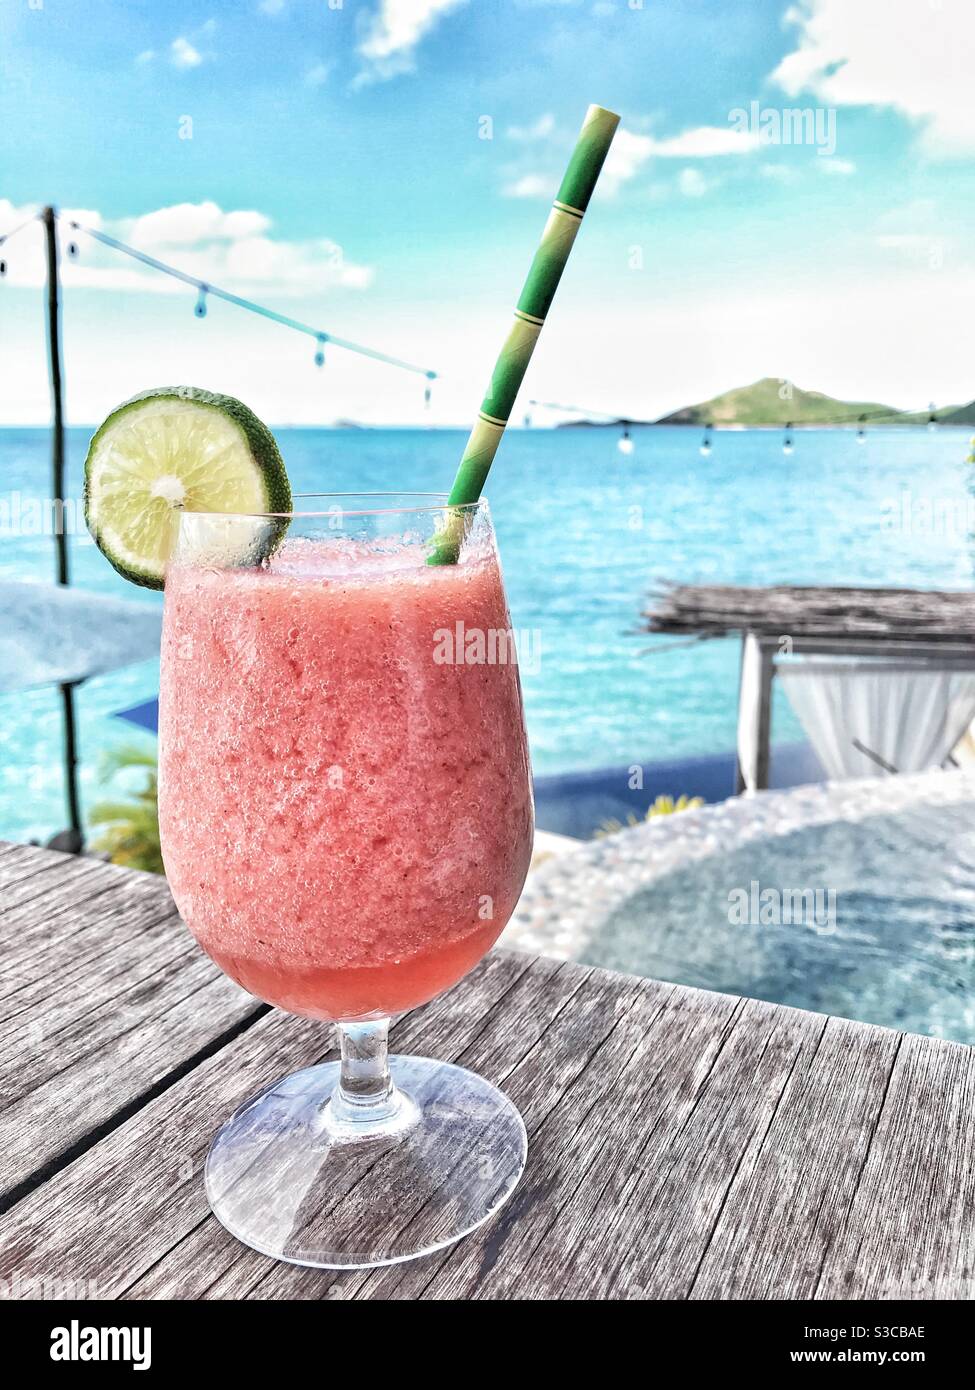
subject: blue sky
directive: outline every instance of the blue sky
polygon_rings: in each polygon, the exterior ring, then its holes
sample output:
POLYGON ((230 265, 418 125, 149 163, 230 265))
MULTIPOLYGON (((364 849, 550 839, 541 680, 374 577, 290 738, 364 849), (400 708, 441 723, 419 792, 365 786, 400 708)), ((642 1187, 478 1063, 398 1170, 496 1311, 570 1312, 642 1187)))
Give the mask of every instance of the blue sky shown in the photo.
MULTIPOLYGON (((442 370, 429 419, 466 423, 476 406, 579 123, 590 100, 620 111, 624 123, 531 368, 526 394, 648 416, 764 375, 789 376, 803 386, 912 406, 975 397, 972 315, 975 123, 970 96, 975 19, 966 0, 919 6, 918 0, 755 0, 747 5, 686 0, 295 0, 152 4, 147 0, 5 0, 0 9, 1 234, 45 200, 182 268, 331 330, 442 370), (775 120, 786 107, 820 114, 810 143, 775 143, 775 120)), ((322 373, 313 366, 314 344, 220 304, 196 321, 192 295, 79 238, 79 263, 65 265, 65 348, 70 419, 90 423, 132 391, 173 379, 234 391, 275 423, 336 418, 422 422, 422 382, 335 352, 322 373)), ((0 286, 0 423, 46 420, 38 239, 32 229, 5 248, 11 270, 0 286)))

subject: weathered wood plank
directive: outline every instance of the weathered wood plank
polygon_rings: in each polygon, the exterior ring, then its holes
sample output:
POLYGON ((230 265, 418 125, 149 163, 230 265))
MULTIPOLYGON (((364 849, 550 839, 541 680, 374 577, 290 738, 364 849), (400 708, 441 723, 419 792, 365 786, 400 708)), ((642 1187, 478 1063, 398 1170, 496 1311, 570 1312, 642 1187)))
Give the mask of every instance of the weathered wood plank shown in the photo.
POLYGON ((726 1199, 692 1285, 691 1296, 696 1299, 758 1298, 805 1299, 813 1297, 823 1263, 850 1213, 902 1035, 883 1029, 867 1029, 847 1021, 830 1019, 817 1036, 807 1039, 786 1081, 770 1124, 753 1137, 731 1181, 726 1199))
MULTIPOLYGON (((532 963, 529 957, 494 954, 478 967, 478 979, 465 981, 449 996, 409 1016, 394 1027, 391 1041, 396 1051, 438 1056, 456 1062, 472 1036, 505 1027, 512 1014, 524 1012, 524 1000, 534 1001, 535 1028, 544 1028, 553 997, 571 996, 585 977, 585 970, 563 975, 561 963, 549 960, 532 963)), ((194 1293, 185 1296, 216 1298, 316 1298, 336 1296, 328 1291, 337 1278, 334 1272, 323 1274, 264 1259, 228 1238, 210 1217, 190 1235, 188 1263, 194 1271, 194 1293)), ((173 1297, 186 1280, 186 1269, 168 1257, 145 1278, 127 1291, 126 1297, 173 1297)), ((300 1064, 286 1059, 284 1069, 293 1070, 300 1064)), ((363 1274, 339 1276, 343 1279, 362 1280, 363 1274)), ((341 1296, 349 1297, 349 1290, 343 1286, 341 1296)))
POLYGON ((6 907, 0 927, 0 1185, 0 1205, 6 1205, 73 1152, 208 1049, 263 1012, 263 1006, 242 991, 207 961, 180 923, 164 881, 150 875, 129 874, 99 862, 35 851, 17 863, 35 870, 2 893, 6 907))
POLYGON ((0 1165, 16 1201, 0 1220, 0 1275, 26 1292, 53 1273, 92 1296, 116 1298, 648 1298, 971 1297, 975 1290, 975 1050, 759 1003, 503 952, 493 953, 453 992, 396 1024, 393 1048, 460 1062, 503 1085, 524 1113, 531 1143, 528 1170, 513 1199, 483 1231, 430 1258, 374 1271, 309 1271, 268 1260, 237 1244, 209 1215, 202 1183, 202 1163, 213 1132, 241 1100, 272 1078, 332 1055, 327 1028, 267 1012, 214 971, 179 923, 162 881, 33 851, 0 856, 15 900, 3 916, 7 953, 0 1004, 0 1165))
MULTIPOLYGON (((217 1258, 217 1274, 238 1255, 267 1269, 272 1263, 241 1249, 209 1216, 202 1181, 202 1164, 214 1131, 241 1101, 272 1078, 331 1056, 331 1034, 327 1028, 272 1012, 200 1065, 0 1218, 0 1274, 27 1285, 55 1266, 80 1284, 96 1284, 102 1297, 120 1297, 152 1270, 157 1288, 168 1275, 158 1264, 173 1249, 180 1297, 200 1297, 199 1274, 181 1259, 180 1243, 205 1220, 211 1238, 225 1246, 225 1262, 217 1258)), ((400 1039, 417 1052, 439 1035, 457 1050, 481 1025, 485 1011, 492 1011, 519 977, 532 967, 530 957, 498 954, 488 958, 455 991, 400 1024, 400 1039)))
POLYGON ((817 1298, 973 1299, 975 1288, 975 1048, 906 1034, 901 1044, 851 1208, 824 1259, 815 1292, 817 1298))
POLYGON ((167 885, 156 875, 123 872, 111 866, 96 865, 96 871, 77 877, 65 867, 57 877, 38 879, 37 892, 28 900, 7 906, 0 916, 0 939, 3 943, 3 958, 0 962, 0 1019, 18 1010, 22 1003, 24 985, 68 971, 81 971, 89 960, 110 950, 117 953, 121 944, 119 919, 135 905, 137 927, 153 920, 176 916, 167 885), (105 937, 106 922, 111 926, 112 937, 105 937))
MULTIPOLYGON (((71 1253, 71 1278, 96 1282, 104 1296, 138 1298, 562 1298, 801 1297, 828 1286, 832 1271, 852 1261, 862 1297, 879 1292, 884 1270, 843 1245, 844 1233, 860 1231, 856 1210, 871 1190, 871 1221, 896 1252, 903 1195, 879 1155, 893 1140, 891 1067, 900 1035, 793 1010, 496 953, 448 997, 402 1022, 395 1046, 460 1061, 501 1082, 523 1110, 531 1137, 529 1168, 515 1198, 484 1231, 433 1258, 375 1271, 308 1271, 266 1260, 235 1243, 208 1215, 201 1180, 202 1161, 213 1130, 239 1100, 269 1077, 325 1055, 326 1032, 273 1013, 222 1049, 9 1213, 0 1245, 0 1267, 13 1263, 25 1278, 71 1253)), ((972 1155, 962 1120, 973 1077, 957 1060, 970 1052, 914 1038, 921 1059, 949 1047, 956 1086, 933 1110, 951 1115, 957 1154, 945 1176, 953 1178, 972 1155)), ((933 1062, 894 1078, 905 1094, 946 1095, 943 1070, 933 1062)), ((926 1257, 941 1272, 966 1257, 942 1227, 926 1257)), ((957 1228, 967 1200, 963 1191, 951 1207, 957 1228)), ((914 1238, 890 1260, 914 1259, 914 1238)))
MULTIPOLYGON (((454 1287, 465 1298, 557 1298, 587 1297, 626 1297, 645 1284, 660 1233, 666 1232, 671 1210, 632 1200, 632 1188, 642 1176, 652 1177, 668 1135, 680 1132, 713 1068, 741 1005, 731 997, 679 989, 647 981, 633 994, 619 996, 613 1028, 576 1082, 560 1097, 551 1097, 539 1124, 531 1128, 536 1160, 524 1186, 500 1215, 483 1253, 457 1248, 424 1291, 424 1297, 450 1298, 454 1287), (646 1263, 637 1249, 634 1269, 621 1278, 619 1270, 631 1254, 635 1234, 639 1232, 648 1251, 646 1263)), ((531 1059, 510 1081, 512 1097, 530 1111, 539 1082, 531 1059)), ((550 1040, 558 1048, 562 1041, 555 1033, 550 1040)))
MULTIPOLYGON (((530 1066, 537 1081, 532 1093, 540 1111, 585 1073, 592 1055, 614 1030, 621 996, 619 977, 540 959, 490 1011, 484 1011, 484 1026, 459 1049, 453 1048, 448 1059, 469 1067, 499 1084, 519 1103, 531 1139, 533 1116, 511 1082, 518 1068, 530 1066)), ((265 1265, 264 1278, 250 1289, 223 1281, 217 1291, 223 1297, 283 1298, 358 1297, 413 1297, 419 1285, 427 1284, 444 1256, 373 1271, 315 1273, 280 1264, 265 1265)), ((422 1034, 408 1044, 411 1050, 431 1050, 422 1034)), ((628 981, 631 990, 639 990, 639 981, 628 981)), ((528 1173, 532 1170, 533 1156, 530 1152, 528 1173)))
MULTIPOLYGON (((95 859, 61 854, 24 846, 32 851, 31 856, 16 857, 12 864, 7 857, 0 863, 0 925, 8 913, 20 907, 40 900, 47 894, 64 892, 70 882, 82 892, 92 882, 104 882, 106 873, 117 875, 119 871, 95 859)), ((40 920, 41 908, 36 912, 40 920)))

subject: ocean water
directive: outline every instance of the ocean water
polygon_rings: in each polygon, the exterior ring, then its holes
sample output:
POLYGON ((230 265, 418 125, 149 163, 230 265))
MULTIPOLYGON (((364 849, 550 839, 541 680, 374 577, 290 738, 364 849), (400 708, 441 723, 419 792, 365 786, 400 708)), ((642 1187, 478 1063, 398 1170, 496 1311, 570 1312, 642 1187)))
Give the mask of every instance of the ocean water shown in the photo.
MULTIPOLYGON (((549 773, 726 751, 734 744, 738 664, 737 639, 685 644, 640 633, 641 613, 659 582, 816 583, 972 588, 975 571, 975 467, 967 464, 968 430, 870 429, 865 446, 857 445, 853 431, 797 431, 795 453, 783 456, 780 431, 718 432, 709 458, 699 456, 699 431, 677 427, 634 430, 635 453, 620 455, 614 430, 511 431, 494 466, 488 491, 498 534, 514 629, 531 640, 534 660, 522 672, 534 770, 549 773)), ((465 440, 462 431, 283 430, 277 431, 295 491, 446 490, 465 440)), ((55 691, 0 694, 0 838, 47 837, 64 823, 60 762, 60 707, 55 691)), ((39 533, 39 516, 49 492, 49 437, 45 430, 0 430, 0 575, 53 578, 54 548, 50 534, 39 533)), ((78 694, 84 800, 89 805, 105 793, 101 767, 107 750, 126 743, 152 747, 153 740, 112 715, 157 693, 158 668, 148 663, 88 682, 78 694)), ((122 582, 84 534, 70 540, 73 583, 98 591, 156 604, 161 598, 122 582)), ((68 432, 69 495, 78 497, 90 430, 68 432)), ((772 719, 775 742, 801 737, 799 726, 779 694, 772 719)))

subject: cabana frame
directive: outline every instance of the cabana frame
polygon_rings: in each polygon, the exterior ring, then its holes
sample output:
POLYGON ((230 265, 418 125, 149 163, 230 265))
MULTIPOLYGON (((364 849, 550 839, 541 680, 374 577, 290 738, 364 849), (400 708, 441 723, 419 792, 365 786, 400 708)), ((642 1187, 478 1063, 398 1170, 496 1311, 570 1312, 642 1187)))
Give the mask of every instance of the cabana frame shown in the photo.
POLYGON ((751 587, 664 584, 645 614, 645 631, 657 634, 679 634, 702 639, 740 634, 742 641, 739 693, 736 792, 769 786, 773 682, 777 665, 794 657, 868 657, 882 669, 899 672, 919 670, 975 670, 975 594, 967 592, 801 586, 751 587))

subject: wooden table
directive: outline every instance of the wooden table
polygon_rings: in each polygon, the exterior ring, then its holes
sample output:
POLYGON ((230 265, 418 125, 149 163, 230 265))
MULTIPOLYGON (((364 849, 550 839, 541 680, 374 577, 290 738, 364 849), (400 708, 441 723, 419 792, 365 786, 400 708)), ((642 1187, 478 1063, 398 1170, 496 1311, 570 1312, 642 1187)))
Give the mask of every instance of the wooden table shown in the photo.
POLYGON ((213 1132, 239 1102, 272 1078, 330 1055, 329 1030, 267 1009, 216 972, 184 930, 161 879, 32 848, 0 844, 0 905, 3 927, 0 1021, 0 1277, 5 1295, 152 1299, 401 1298, 970 1298, 975 1292, 975 1069, 967 1047, 779 1007, 504 951, 491 954, 455 991, 396 1024, 393 1046, 463 1063, 501 1085, 523 1111, 530 1137, 529 1164, 519 1189, 494 1222, 446 1252, 382 1270, 313 1272, 269 1260, 236 1243, 207 1212, 202 1163, 213 1132))

